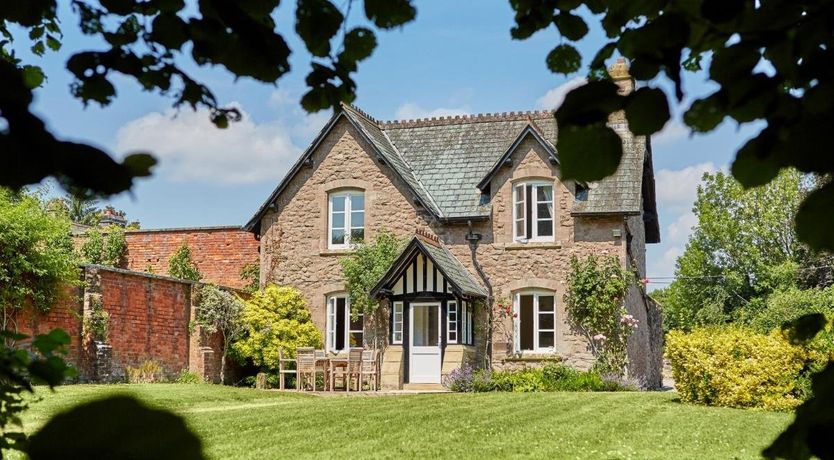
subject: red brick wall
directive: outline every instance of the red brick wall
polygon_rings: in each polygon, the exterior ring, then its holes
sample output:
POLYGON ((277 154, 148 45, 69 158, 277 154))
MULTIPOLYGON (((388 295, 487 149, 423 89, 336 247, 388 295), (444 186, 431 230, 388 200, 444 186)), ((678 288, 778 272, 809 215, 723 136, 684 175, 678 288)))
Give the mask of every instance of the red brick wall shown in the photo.
POLYGON ((259 243, 252 234, 236 227, 218 227, 214 228, 194 228, 128 231, 126 235, 127 247, 127 269, 138 271, 151 271, 156 274, 167 274, 169 259, 176 249, 184 243, 189 245, 194 260, 204 278, 208 282, 239 288, 246 284, 239 277, 242 268, 248 263, 257 264, 259 260, 258 251, 259 243))
POLYGON ((67 358, 71 362, 80 364, 82 355, 82 325, 81 321, 82 307, 81 299, 82 291, 78 286, 67 289, 64 297, 45 314, 34 313, 29 310, 18 311, 14 318, 18 332, 31 336, 47 333, 56 328, 64 329, 71 337, 67 358))
POLYGON ((191 284, 158 278, 112 271, 99 270, 103 308, 109 313, 108 343, 112 346, 112 358, 115 374, 122 374, 126 366, 136 366, 146 360, 158 361, 167 375, 173 376, 188 367, 189 347, 189 336, 188 325, 190 320, 191 284))

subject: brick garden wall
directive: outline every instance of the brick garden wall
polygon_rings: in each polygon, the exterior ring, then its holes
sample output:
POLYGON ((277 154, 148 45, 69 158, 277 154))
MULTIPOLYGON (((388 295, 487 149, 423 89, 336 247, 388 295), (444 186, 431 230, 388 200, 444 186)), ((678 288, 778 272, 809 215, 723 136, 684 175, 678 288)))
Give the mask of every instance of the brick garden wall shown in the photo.
MULTIPOLYGON (((199 284, 163 276, 99 266, 84 266, 84 286, 67 289, 67 297, 45 314, 34 313, 28 310, 19 312, 14 319, 19 332, 29 335, 46 333, 55 328, 62 328, 69 333, 71 340, 67 359, 79 369, 81 381, 124 381, 126 368, 138 366, 148 359, 160 364, 162 377, 175 378, 184 368, 197 373, 209 381, 218 382, 222 342, 219 335, 206 333, 197 327, 189 332, 189 325, 196 313, 196 308, 192 301, 195 289, 199 284), (107 340, 97 345, 85 334, 83 317, 88 314, 95 299, 100 299, 102 308, 109 314, 107 340)), ((228 366, 230 375, 234 374, 234 366, 228 366)))
POLYGON ((138 230, 126 232, 127 252, 127 269, 164 275, 168 273, 168 261, 174 251, 184 243, 189 245, 193 258, 205 281, 241 289, 245 284, 240 278, 240 272, 246 264, 253 263, 257 264, 259 260, 258 249, 259 243, 252 234, 237 227, 204 227, 202 228, 185 228, 138 230))

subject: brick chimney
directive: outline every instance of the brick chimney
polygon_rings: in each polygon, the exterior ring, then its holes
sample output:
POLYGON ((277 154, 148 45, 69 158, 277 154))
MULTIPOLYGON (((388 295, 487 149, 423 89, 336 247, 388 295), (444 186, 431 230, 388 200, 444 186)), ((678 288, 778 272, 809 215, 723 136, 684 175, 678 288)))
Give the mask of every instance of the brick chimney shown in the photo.
POLYGON ((627 95, 634 91, 635 85, 634 79, 632 77, 629 72, 629 65, 627 60, 623 57, 619 57, 615 63, 608 68, 608 72, 615 84, 619 87, 618 94, 623 95, 627 95))

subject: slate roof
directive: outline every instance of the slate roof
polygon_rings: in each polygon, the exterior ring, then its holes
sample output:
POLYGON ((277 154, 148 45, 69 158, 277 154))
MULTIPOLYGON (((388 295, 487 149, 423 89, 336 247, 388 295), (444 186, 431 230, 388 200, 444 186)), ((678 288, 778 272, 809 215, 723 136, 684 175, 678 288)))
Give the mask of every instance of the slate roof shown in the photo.
MULTIPOLYGON (((380 122, 358 108, 345 104, 336 114, 245 228, 255 232, 266 207, 272 202, 340 116, 345 116, 376 150, 376 155, 402 179, 424 207, 441 221, 489 218, 491 206, 479 188, 490 179, 524 134, 531 135, 550 152, 554 161, 558 163, 557 127, 554 115, 549 111, 517 112, 380 122)), ((628 135, 627 123, 615 120, 608 124, 623 137, 623 156, 620 167, 615 174, 595 183, 588 184, 587 200, 575 200, 572 212, 576 214, 638 214, 647 210, 647 242, 659 242, 654 197, 654 183, 649 144, 647 138, 628 135)))
POLYGON ((377 296, 385 286, 394 282, 407 267, 408 263, 416 252, 421 252, 427 256, 450 283, 455 294, 471 297, 487 297, 487 291, 475 280, 471 274, 449 250, 439 242, 428 242, 416 234, 409 243, 391 265, 374 288, 370 292, 370 296, 377 296))

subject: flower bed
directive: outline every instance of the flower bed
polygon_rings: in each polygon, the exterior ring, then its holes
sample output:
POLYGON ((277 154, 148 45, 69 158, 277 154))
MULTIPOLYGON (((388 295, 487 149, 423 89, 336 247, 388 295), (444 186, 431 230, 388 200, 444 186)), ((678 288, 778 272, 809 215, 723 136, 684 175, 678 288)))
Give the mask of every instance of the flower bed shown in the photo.
POLYGON ((550 363, 541 368, 528 368, 516 371, 500 371, 476 370, 468 366, 453 370, 445 379, 444 386, 452 391, 459 392, 487 392, 494 391, 517 392, 585 391, 634 391, 638 387, 615 378, 607 378, 594 371, 580 371, 559 363, 550 363))

